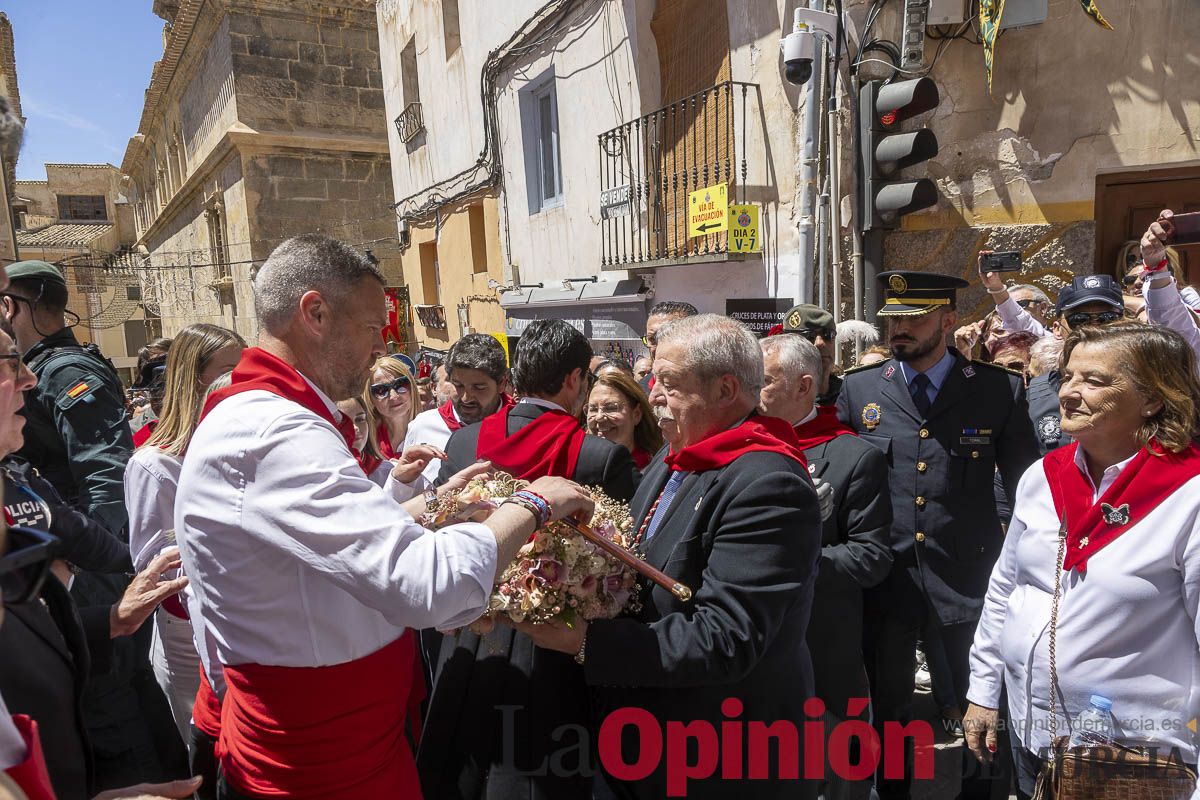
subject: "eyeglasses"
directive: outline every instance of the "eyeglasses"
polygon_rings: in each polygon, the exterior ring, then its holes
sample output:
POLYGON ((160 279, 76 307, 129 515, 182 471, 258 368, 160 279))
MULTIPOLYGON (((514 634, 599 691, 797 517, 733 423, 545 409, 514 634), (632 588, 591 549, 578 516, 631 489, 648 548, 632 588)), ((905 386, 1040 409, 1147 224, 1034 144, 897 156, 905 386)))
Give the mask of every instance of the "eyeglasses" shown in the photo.
POLYGON ((1108 324, 1120 320, 1123 316, 1120 312, 1115 311, 1088 313, 1090 312, 1079 312, 1069 313, 1064 317, 1071 328, 1076 328, 1087 325, 1095 324, 1099 325, 1108 324))
POLYGON ((370 385, 369 390, 373 397, 380 399, 385 398, 389 393, 393 392, 398 395, 405 395, 409 394, 411 390, 409 380, 403 376, 390 382, 380 383, 370 385))
POLYGON ((810 342, 814 342, 819 337, 832 342, 836 336, 836 330, 833 328, 815 328, 809 327, 805 328, 796 329, 792 332, 802 336, 810 342))
POLYGON ((0 590, 5 605, 17 605, 29 602, 37 596, 48 574, 59 543, 57 538, 44 532, 30 528, 12 527, 8 529, 7 550, 0 559, 0 590))
POLYGON ((590 405, 586 407, 586 412, 589 417, 603 414, 611 416, 620 414, 627 410, 627 406, 623 404, 611 403, 601 405, 590 405))
POLYGON ((1127 275, 1122 278, 1122 284, 1125 286, 1131 286, 1143 279, 1143 275, 1139 273, 1140 274, 1135 274, 1127 275))
POLYGON ((640 339, 646 346, 651 347, 657 346, 657 334, 652 334, 650 335, 645 335, 640 339))
POLYGON ((1034 305, 1042 305, 1047 301, 1032 298, 1015 301, 1019 307, 1026 309, 1034 305))

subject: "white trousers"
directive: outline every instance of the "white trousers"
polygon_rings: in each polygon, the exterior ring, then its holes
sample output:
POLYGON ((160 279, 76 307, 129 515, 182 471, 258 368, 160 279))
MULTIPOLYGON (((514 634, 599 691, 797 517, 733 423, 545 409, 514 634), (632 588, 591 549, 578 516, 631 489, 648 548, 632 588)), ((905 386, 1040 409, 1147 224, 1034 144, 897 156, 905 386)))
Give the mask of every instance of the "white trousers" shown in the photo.
POLYGON ((194 644, 192 627, 188 620, 179 619, 160 607, 155 612, 155 625, 151 651, 152 666, 157 680, 167 698, 176 724, 184 741, 189 741, 193 706, 200 681, 200 659, 194 644))

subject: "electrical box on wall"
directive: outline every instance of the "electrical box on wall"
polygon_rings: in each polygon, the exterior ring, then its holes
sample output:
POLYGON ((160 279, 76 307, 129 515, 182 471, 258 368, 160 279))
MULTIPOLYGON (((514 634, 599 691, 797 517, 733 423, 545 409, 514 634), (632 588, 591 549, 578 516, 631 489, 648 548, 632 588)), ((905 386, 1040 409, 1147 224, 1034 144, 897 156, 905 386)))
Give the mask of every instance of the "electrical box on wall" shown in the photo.
POLYGON ((928 18, 928 25, 958 24, 967 20, 967 0, 930 0, 928 18))
POLYGON ((1005 29, 1023 27, 1042 23, 1046 21, 1048 14, 1048 0, 1006 0, 1000 28, 1005 29))

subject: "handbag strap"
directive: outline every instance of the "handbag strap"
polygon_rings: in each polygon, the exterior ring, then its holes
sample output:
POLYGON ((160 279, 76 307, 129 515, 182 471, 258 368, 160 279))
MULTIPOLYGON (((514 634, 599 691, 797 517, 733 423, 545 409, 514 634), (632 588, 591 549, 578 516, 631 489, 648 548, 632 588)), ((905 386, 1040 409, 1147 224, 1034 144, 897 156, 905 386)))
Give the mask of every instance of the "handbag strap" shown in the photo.
POLYGON ((1057 730, 1057 695, 1056 638, 1057 622, 1061 593, 1061 580, 1065 556, 1066 538, 1067 534, 1064 514, 1059 528, 1054 591, 1050 620, 1049 651, 1050 684, 1049 725, 1051 749, 1056 748, 1057 730))

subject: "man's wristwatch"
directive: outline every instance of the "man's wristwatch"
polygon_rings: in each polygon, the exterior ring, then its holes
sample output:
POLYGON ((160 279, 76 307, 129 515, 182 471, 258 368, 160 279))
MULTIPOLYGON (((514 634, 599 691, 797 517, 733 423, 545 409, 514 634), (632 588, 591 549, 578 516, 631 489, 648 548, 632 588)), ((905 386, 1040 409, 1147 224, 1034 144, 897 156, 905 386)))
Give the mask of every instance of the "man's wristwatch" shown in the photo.
POLYGON ((582 666, 585 662, 586 653, 585 653, 587 641, 587 631, 585 630, 584 635, 577 653, 573 656, 576 663, 582 666))

